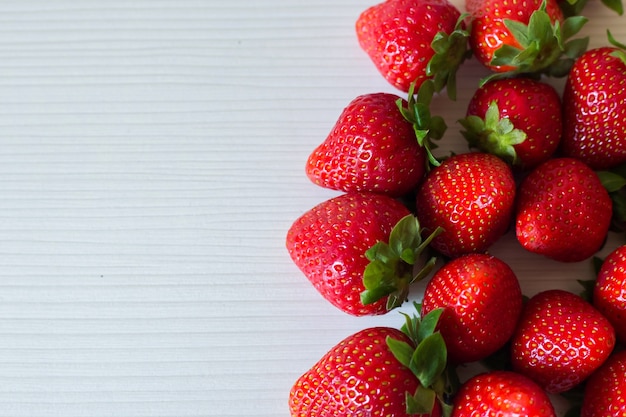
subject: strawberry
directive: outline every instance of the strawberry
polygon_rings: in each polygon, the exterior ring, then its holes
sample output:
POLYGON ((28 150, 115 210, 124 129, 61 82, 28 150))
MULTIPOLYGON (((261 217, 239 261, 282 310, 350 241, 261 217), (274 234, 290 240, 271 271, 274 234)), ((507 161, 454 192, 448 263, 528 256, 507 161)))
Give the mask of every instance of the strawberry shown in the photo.
POLYGON ((413 266, 429 240, 421 241, 419 225, 416 219, 402 203, 388 196, 368 193, 350 193, 340 195, 323 202, 306 212, 293 222, 287 233, 286 246, 293 261, 325 299, 341 310, 356 316, 382 314, 404 302, 413 281, 426 275, 435 262, 434 257, 426 263, 423 270, 414 275, 413 266), (365 294, 361 302, 361 292, 365 294))
POLYGON ((622 417, 626 416, 626 391, 623 390, 626 385, 626 351, 620 351, 612 355, 589 379, 585 387, 583 401, 581 409, 581 417, 622 417))
POLYGON ((359 44, 385 79, 391 84, 402 91, 408 91, 411 84, 415 83, 417 90, 425 79, 434 79, 437 92, 447 86, 449 96, 455 98, 455 75, 462 62, 469 56, 467 39, 469 34, 464 28, 463 17, 455 6, 447 0, 387 0, 363 10, 356 22, 356 33, 359 44))
POLYGON ((520 374, 509 371, 492 371, 475 375, 463 384, 455 397, 452 417, 465 417, 488 416, 511 417, 525 416, 540 417, 556 417, 555 411, 546 392, 532 380, 520 374))
POLYGON ((559 289, 542 291, 529 299, 524 308, 517 328, 511 342, 511 361, 513 369, 533 379, 549 393, 560 393, 571 389, 582 382, 604 363, 611 353, 615 345, 615 332, 609 321, 588 302, 578 295, 559 289))
POLYGON ((603 260, 594 285, 592 298, 593 304, 612 324, 616 332, 618 340, 622 343, 626 343, 626 305, 625 301, 626 289, 626 246, 620 246, 614 250, 603 260))
POLYGON ((433 276, 426 286, 423 299, 422 312, 426 314, 435 309, 444 308, 438 327, 447 345, 449 361, 457 364, 482 360, 502 348, 512 335, 522 309, 522 292, 516 276, 510 267, 503 261, 493 256, 485 254, 468 254, 455 259, 442 266, 433 276))
POLYGON ((516 188, 511 167, 498 157, 485 153, 472 152, 452 156, 444 160, 427 175, 417 192, 416 201, 417 216, 424 231, 434 231, 440 226, 444 231, 432 241, 431 247, 449 257, 457 257, 463 254, 485 251, 506 232, 512 217, 516 188))
POLYGON ((470 39, 470 46, 479 62, 496 73, 485 79, 500 78, 522 73, 543 74, 562 77, 566 75, 572 64, 573 58, 579 55, 587 48, 588 38, 575 39, 568 42, 568 38, 576 34, 586 22, 585 17, 573 16, 565 19, 559 6, 557 0, 515 0, 511 1, 499 0, 466 0, 466 6, 472 16, 470 39))
POLYGON ((563 94, 564 112, 564 130, 561 148, 563 155, 580 159, 595 169, 607 169, 626 162, 626 55, 625 46, 616 41, 609 33, 609 40, 614 45, 596 48, 588 51, 577 60, 569 73, 563 94))
POLYGON ((439 333, 433 331, 440 312, 435 312, 421 321, 417 318, 407 318, 405 332, 389 327, 371 327, 352 334, 332 348, 294 383, 289 396, 289 405, 292 417, 321 417, 356 416, 405 417, 417 415, 437 417, 450 407, 445 401, 450 385, 447 381, 445 345, 439 333))
POLYGON ((558 92, 549 84, 526 77, 518 77, 499 80, 493 80, 484 84, 476 90, 468 105, 466 118, 459 121, 466 130, 462 132, 471 147, 497 155, 512 164, 526 170, 534 167, 550 158, 557 148, 561 137, 562 127, 561 102, 558 92))
POLYGON ((437 163, 430 152, 431 144, 430 140, 441 138, 446 127, 442 117, 430 116, 429 106, 433 93, 431 88, 423 87, 414 97, 412 89, 408 102, 390 93, 374 93, 362 95, 354 99, 342 112, 327 138, 309 155, 306 165, 306 173, 310 180, 316 184, 327 188, 349 192, 375 192, 397 197, 414 190, 423 177, 429 163, 437 163))
POLYGON ((571 158, 553 158, 536 167, 521 183, 518 190, 518 199, 516 209, 516 235, 520 245, 527 250, 561 262, 578 262, 590 257, 601 248, 610 227, 612 215, 612 202, 607 190, 603 187, 598 175, 582 162, 571 158))

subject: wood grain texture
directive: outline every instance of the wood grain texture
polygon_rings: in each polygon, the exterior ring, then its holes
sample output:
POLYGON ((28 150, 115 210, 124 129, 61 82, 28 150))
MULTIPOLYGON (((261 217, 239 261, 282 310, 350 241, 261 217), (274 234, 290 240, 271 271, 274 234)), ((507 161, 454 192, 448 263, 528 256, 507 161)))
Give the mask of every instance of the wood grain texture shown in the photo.
MULTIPOLYGON (((325 303, 292 265, 284 247, 284 233, 298 214, 336 193, 313 186, 304 176, 303 163, 310 150, 325 137, 341 109, 356 95, 374 91, 392 91, 357 46, 353 28, 356 17, 368 4, 354 0, 328 1, 233 0, 25 1, 0 3, 0 417, 106 417, 287 417, 287 394, 292 382, 332 345, 350 333, 373 324, 399 325, 399 315, 359 319, 346 316, 325 303)), ((497 249, 520 273, 527 293, 550 286, 573 287, 575 278, 586 275, 586 265, 556 265, 519 252, 509 237, 497 249)), ((452 127, 461 115, 482 70, 470 62, 463 70, 458 103, 434 102, 452 127)), ((626 38, 624 17, 616 17, 592 0, 589 9, 592 45, 604 43, 603 29, 609 25, 618 39, 626 38)), ((462 149, 456 130, 443 143, 449 149, 462 149)))

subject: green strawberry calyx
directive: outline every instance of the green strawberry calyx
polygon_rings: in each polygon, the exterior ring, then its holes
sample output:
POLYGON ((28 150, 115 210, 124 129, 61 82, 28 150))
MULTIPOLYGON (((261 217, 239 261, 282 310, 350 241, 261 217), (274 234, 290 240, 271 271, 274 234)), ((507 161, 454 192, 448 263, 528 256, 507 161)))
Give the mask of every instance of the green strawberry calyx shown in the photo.
POLYGON ((433 79, 435 90, 439 92, 446 88, 448 96, 451 100, 456 100, 456 74, 463 62, 471 57, 472 53, 468 42, 470 34, 465 23, 469 15, 466 13, 460 16, 457 21, 454 30, 449 34, 443 31, 438 32, 434 37, 431 43, 431 47, 434 51, 434 55, 428 63, 426 69, 426 74, 433 79))
POLYGON ((430 80, 426 80, 420 86, 419 90, 415 93, 415 85, 413 82, 409 89, 407 100, 399 99, 396 102, 398 108, 404 118, 413 125, 414 131, 419 145, 425 149, 428 159, 427 168, 440 165, 440 161, 434 156, 432 152, 438 146, 432 141, 441 139, 448 128, 442 116, 432 116, 430 109, 430 105, 433 97, 436 90, 434 81, 430 80))
POLYGON ((471 148, 477 148, 485 152, 493 154, 514 165, 519 163, 516 152, 515 147, 525 141, 527 137, 526 133, 522 130, 515 128, 513 124, 508 117, 501 117, 499 108, 496 101, 492 101, 489 105, 484 118, 474 115, 470 115, 463 119, 459 120, 459 122, 465 130, 461 131, 471 148))
POLYGON ((452 409, 450 401, 458 389, 459 382, 456 373, 447 364, 447 350, 445 342, 437 327, 443 309, 436 309, 421 317, 421 305, 414 303, 417 315, 410 316, 404 313, 405 323, 401 330, 410 338, 412 344, 388 337, 386 341, 389 348, 396 359, 413 373, 418 380, 420 384, 415 393, 406 392, 406 414, 421 414, 430 415, 438 401, 444 416, 450 416, 452 409))
POLYGON ((611 55, 619 59, 626 65, 626 45, 616 40, 612 34, 608 29, 607 32, 607 36, 609 41, 611 45, 613 45, 616 49, 611 55))
POLYGON ((603 186, 609 194, 612 204, 612 215, 611 230, 622 233, 626 231, 626 164, 622 164, 606 170, 595 171, 603 186))
POLYGON ((365 289, 361 294, 361 302, 365 305, 373 303, 387 296, 387 311, 400 306, 407 300, 411 284, 425 278, 433 269, 437 260, 434 256, 424 261, 422 255, 432 240, 443 231, 440 227, 424 239, 422 239, 419 221, 413 214, 404 217, 395 225, 390 234, 388 242, 379 241, 364 253, 369 262, 363 273, 363 282, 365 289))
MULTIPOLYGON (((558 3, 565 16, 579 15, 587 4, 587 0, 565 0, 558 3)), ((619 15, 623 15, 624 10, 623 8, 623 4, 621 0, 602 0, 603 5, 607 7, 612 10, 619 15)))
POLYGON ((553 77, 563 77, 567 75, 575 60, 586 51, 589 43, 588 37, 570 39, 579 32, 588 20, 586 17, 576 15, 568 17, 561 23, 558 19, 553 24, 546 10, 546 1, 544 0, 540 8, 533 12, 527 25, 512 19, 504 19, 504 24, 521 47, 505 44, 495 51, 490 65, 497 66, 513 67, 510 71, 495 73, 481 80, 481 85, 490 80, 510 77, 519 74, 545 75, 553 77))

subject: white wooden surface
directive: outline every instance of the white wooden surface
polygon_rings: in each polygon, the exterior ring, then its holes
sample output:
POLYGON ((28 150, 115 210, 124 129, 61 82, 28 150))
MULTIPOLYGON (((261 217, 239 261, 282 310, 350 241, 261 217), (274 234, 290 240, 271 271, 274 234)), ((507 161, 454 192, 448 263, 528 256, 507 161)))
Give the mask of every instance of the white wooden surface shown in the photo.
MULTIPOLYGON (((394 90, 380 77, 356 43, 353 26, 358 13, 375 2, 352 0, 299 1, 295 0, 136 0, 0 1, 0 417, 63 416, 170 417, 288 417, 287 396, 291 384, 332 345, 354 331, 376 324, 401 325, 399 314, 373 318, 350 318, 324 302, 290 262, 284 246, 284 235, 291 222, 304 211, 336 193, 313 186, 304 176, 304 160, 313 147, 323 140, 342 108, 359 93, 394 90)), ((493 250, 513 265, 527 294, 552 286, 576 289, 575 279, 588 276, 589 264, 559 265, 523 253, 509 235, 493 250)), ((459 100, 452 105, 444 98, 436 99, 433 111, 444 114, 451 125, 441 150, 464 150, 455 121, 460 117, 482 70, 472 61, 462 70, 459 100)), ((604 28, 610 27, 618 39, 626 39, 626 19, 604 9, 597 0, 591 0, 586 13, 592 19, 586 28, 594 46, 605 43, 604 28)))

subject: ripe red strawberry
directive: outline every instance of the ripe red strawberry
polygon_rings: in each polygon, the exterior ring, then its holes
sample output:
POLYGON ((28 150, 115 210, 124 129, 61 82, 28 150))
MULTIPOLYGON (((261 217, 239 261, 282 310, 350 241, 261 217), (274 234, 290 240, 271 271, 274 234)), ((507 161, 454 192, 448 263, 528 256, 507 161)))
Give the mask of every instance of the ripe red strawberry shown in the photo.
POLYGON ((417 317, 408 318, 403 332, 390 327, 375 327, 362 330, 346 338, 334 347, 296 381, 290 392, 289 405, 292 417, 305 417, 372 416, 389 417, 428 416, 439 417, 444 409, 450 409, 444 398, 451 394, 446 365, 445 346, 440 334, 434 331, 440 312, 436 311, 421 320, 417 317))
POLYGON ((568 76, 563 95, 564 111, 564 131, 561 148, 564 155, 580 159, 595 169, 607 169, 626 162, 626 56, 625 47, 609 37, 614 46, 599 47, 586 52, 575 62, 568 76))
POLYGON ((456 257, 468 253, 483 252, 505 233, 512 218, 516 187, 511 167, 498 157, 485 153, 472 152, 453 156, 446 159, 429 173, 418 190, 416 198, 417 217, 425 231, 433 231, 440 226, 444 231, 432 241, 431 247, 448 257, 456 257))
POLYGON ((485 373, 479 374, 471 378, 463 384, 455 398, 452 417, 467 417, 488 416, 511 417, 525 416, 540 417, 556 417, 556 413, 546 392, 532 380, 518 373, 507 371, 492 371, 485 373))
POLYGON ((513 334, 522 309, 522 293, 516 275, 506 263, 496 257, 485 254, 468 254, 455 259, 442 266, 433 276, 426 287, 423 298, 422 313, 426 314, 435 309, 444 308, 438 327, 446 343, 449 361, 458 364, 482 360, 502 348, 513 334))
POLYGON ((619 341, 624 344, 626 343, 626 246, 620 246, 612 251, 603 261, 599 271, 597 277, 593 290, 593 305, 612 323, 619 341))
POLYGON ((612 215, 612 202, 607 191, 602 185, 596 173, 583 163, 573 158, 554 158, 535 168, 520 184, 516 209, 516 233, 518 241, 527 250, 563 262, 576 262, 589 258, 600 249, 608 233, 612 215))
POLYGON ((418 88, 425 79, 434 79, 437 92, 447 85, 449 96, 455 98, 455 75, 458 68, 469 55, 467 42, 468 34, 465 30, 459 10, 448 0, 386 0, 363 11, 356 21, 356 33, 360 45, 386 80, 400 90, 407 92, 413 82, 418 88))
MULTIPOLYGON (((396 200, 384 195, 363 193, 351 193, 337 196, 319 204, 299 217, 287 231, 286 246, 292 259, 321 295, 338 308, 355 316, 382 314, 406 301, 410 283, 417 277, 413 273, 413 265, 424 247, 421 237, 418 223, 406 207, 396 200), (367 287, 366 304, 361 301, 361 293, 365 292, 367 287)), ((425 266, 425 272, 418 273, 417 278, 425 274, 435 261, 431 260, 425 266)))
POLYGON ((440 117, 414 118, 416 110, 421 115, 429 114, 428 106, 432 97, 432 90, 420 90, 416 99, 412 94, 408 102, 395 95, 387 93, 376 93, 362 95, 356 98, 344 109, 332 130, 327 137, 309 156, 306 165, 306 174, 312 182, 327 188, 349 192, 375 192, 394 196, 400 196, 414 190, 426 171, 430 148, 429 139, 442 137, 446 125, 440 117), (421 131, 421 137, 415 137, 421 131), (429 120, 425 124, 421 120, 429 120))
POLYGON ((615 352, 589 379, 585 388, 581 413, 581 417, 622 417, 626 416, 626 392, 623 387, 626 387, 626 351, 615 352))
MULTIPOLYGON (((543 73, 554 76, 565 76, 572 63, 572 57, 578 56, 586 49, 588 42, 586 38, 569 41, 566 39, 577 33, 587 20, 583 17, 575 16, 568 18, 567 23, 556 0, 515 0, 511 1, 497 0, 466 0, 466 6, 472 16, 470 45, 478 61, 496 73, 502 73, 506 76, 513 74, 526 73, 538 74, 543 73)), ((501 77, 494 74, 493 77, 501 77)))
POLYGON ((513 165, 526 169, 534 167, 550 158, 557 148, 561 137, 562 129, 561 100, 558 92, 549 84, 526 77, 517 77, 487 82, 477 89, 469 103, 466 118, 460 121, 465 130, 462 132, 471 147, 497 155, 513 165))
POLYGON ((527 302, 523 310, 518 327, 512 339, 512 352, 511 361, 514 370, 523 374, 534 380, 549 393, 560 393, 569 390, 582 382, 604 363, 611 353, 615 345, 615 332, 609 321, 589 303, 579 296, 563 290, 553 289, 538 293, 527 302))

